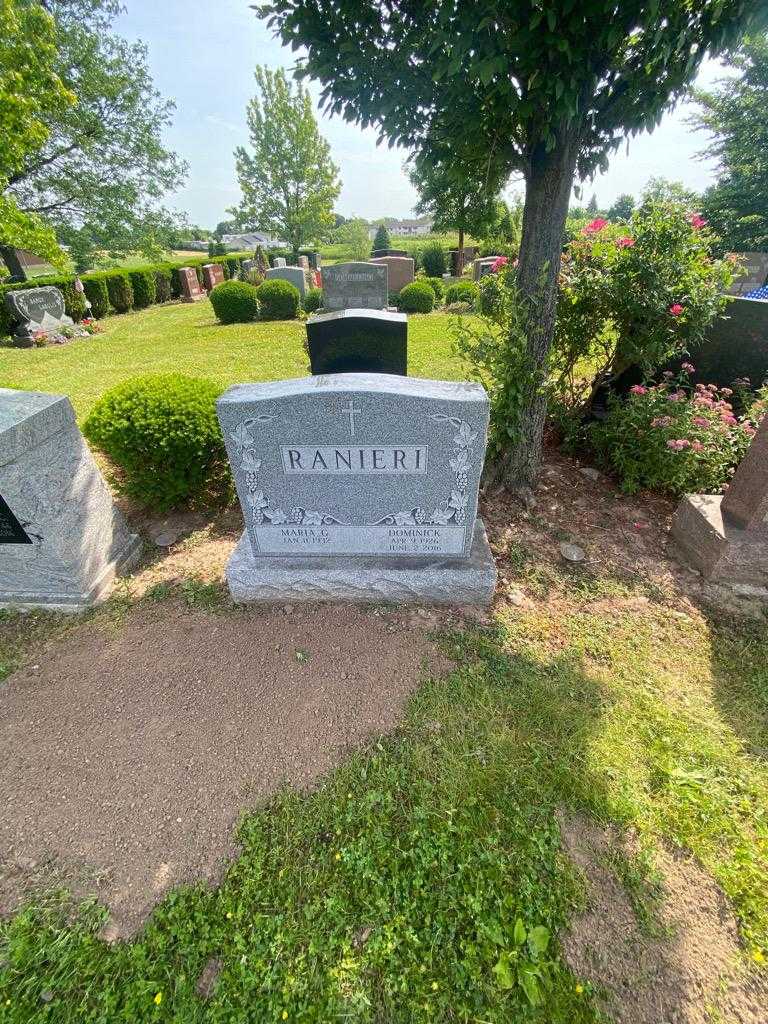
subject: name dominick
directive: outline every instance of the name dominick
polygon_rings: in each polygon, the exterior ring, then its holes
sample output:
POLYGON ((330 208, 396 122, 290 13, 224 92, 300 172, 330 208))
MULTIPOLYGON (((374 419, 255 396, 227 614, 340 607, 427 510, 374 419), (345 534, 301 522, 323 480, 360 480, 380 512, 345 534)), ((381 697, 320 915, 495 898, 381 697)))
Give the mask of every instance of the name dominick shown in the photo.
POLYGON ((330 473, 367 474, 423 474, 427 472, 427 447, 410 445, 342 446, 281 446, 283 470, 287 474, 330 473))

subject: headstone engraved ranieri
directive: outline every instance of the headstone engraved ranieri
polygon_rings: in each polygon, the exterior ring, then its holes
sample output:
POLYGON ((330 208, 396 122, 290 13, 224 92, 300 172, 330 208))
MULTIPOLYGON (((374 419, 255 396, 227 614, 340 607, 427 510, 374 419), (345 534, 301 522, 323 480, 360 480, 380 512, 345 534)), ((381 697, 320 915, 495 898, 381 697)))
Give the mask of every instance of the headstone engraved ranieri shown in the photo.
POLYGON ((370 600, 410 598, 486 602, 493 590, 495 572, 481 521, 477 520, 478 489, 484 460, 488 417, 488 398, 480 385, 371 374, 349 373, 231 387, 218 402, 218 411, 247 529, 228 567, 228 577, 235 599, 265 599, 263 580, 278 579, 272 591, 276 600, 287 595, 279 580, 297 579, 306 594, 288 586, 291 595, 370 600), (419 572, 426 584, 419 590, 419 572))

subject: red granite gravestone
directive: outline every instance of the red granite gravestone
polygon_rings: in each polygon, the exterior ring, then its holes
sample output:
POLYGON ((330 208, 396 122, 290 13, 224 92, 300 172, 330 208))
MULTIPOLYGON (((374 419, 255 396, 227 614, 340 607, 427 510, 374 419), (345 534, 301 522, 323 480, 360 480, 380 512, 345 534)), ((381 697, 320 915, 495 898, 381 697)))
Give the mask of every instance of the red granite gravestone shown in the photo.
POLYGON ((213 263, 202 266, 205 289, 209 292, 217 285, 224 281, 223 267, 219 264, 213 263))
POLYGON ((763 420, 725 495, 688 495, 680 502, 672 523, 672 538, 688 562, 701 571, 705 578, 731 584, 744 584, 768 587, 768 415, 763 420))
POLYGON ((388 287, 390 292, 399 292, 406 286, 414 281, 415 273, 415 260, 407 257, 395 257, 389 256, 373 258, 368 262, 386 265, 388 269, 388 287))
POLYGON ((206 294, 201 287, 195 270, 191 268, 181 268, 178 272, 181 285, 182 299, 185 302, 195 302, 205 298, 206 294))

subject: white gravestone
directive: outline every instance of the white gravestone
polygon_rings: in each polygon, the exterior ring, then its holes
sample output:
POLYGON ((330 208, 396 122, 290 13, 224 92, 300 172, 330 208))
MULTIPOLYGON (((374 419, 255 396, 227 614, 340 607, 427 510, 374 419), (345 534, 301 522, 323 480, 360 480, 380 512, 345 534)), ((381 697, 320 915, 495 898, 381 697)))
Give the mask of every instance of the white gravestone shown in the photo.
POLYGON ((24 607, 43 606, 75 611, 105 597, 117 572, 133 562, 141 549, 137 535, 131 534, 109 491, 76 424, 72 406, 65 396, 0 389, 0 606, 24 607))
POLYGON ((481 520, 477 519, 478 488, 484 460, 488 419, 488 398, 480 385, 371 374, 350 373, 232 387, 218 401, 218 412, 247 528, 227 568, 227 578, 235 600, 331 599, 488 603, 493 593, 496 573, 481 520))

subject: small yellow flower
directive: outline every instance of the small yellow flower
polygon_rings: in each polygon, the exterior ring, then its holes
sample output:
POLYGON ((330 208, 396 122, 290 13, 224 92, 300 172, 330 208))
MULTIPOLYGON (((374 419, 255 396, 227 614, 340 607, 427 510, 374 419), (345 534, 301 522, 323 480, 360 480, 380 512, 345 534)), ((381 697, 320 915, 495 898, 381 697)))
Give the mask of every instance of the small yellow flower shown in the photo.
POLYGON ((154 998, 154 1002, 156 1005, 160 1005, 162 1001, 162 992, 158 991, 155 996, 154 998))
POLYGON ((761 964, 765 962, 766 958, 764 954, 761 949, 755 948, 752 953, 752 959, 757 963, 761 964))
POLYGON ((283 1020, 287 1020, 288 1018, 288 1014, 287 1010, 283 1010, 281 1015, 281 1019, 283 1020))
POLYGON ((439 986, 437 982, 433 981, 431 984, 431 987, 433 991, 437 991, 439 986))
POLYGON ((341 859, 341 853, 339 852, 338 851, 335 855, 335 859, 336 861, 340 861, 341 859))
POLYGON ((580 983, 576 983, 575 990, 576 994, 580 995, 584 992, 584 987, 580 983))
POLYGON ((226 918, 229 920, 231 920, 233 916, 232 912, 227 912, 226 914, 226 918))

